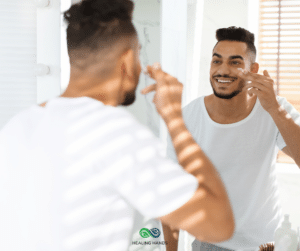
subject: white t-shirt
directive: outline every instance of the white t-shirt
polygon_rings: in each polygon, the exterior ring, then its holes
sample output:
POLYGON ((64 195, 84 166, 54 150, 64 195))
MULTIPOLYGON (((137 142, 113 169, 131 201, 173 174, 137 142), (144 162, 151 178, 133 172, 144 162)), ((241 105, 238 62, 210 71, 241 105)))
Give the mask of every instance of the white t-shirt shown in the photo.
POLYGON ((83 97, 81 98, 56 98, 48 102, 46 107, 33 106, 14 117, 0 133, 0 250, 11 251, 60 251, 64 250, 77 251, 113 251, 126 250, 131 243, 130 239, 134 217, 137 210, 146 217, 156 218, 168 214, 183 205, 192 197, 198 186, 197 179, 183 170, 176 162, 162 156, 163 145, 148 128, 139 123, 132 115, 123 108, 108 106, 91 98, 83 97))
MULTIPOLYGON (((281 219, 281 209, 278 196, 278 190, 275 169, 276 157, 279 149, 283 149, 286 145, 281 135, 272 118, 263 108, 258 99, 252 111, 248 117, 236 123, 228 124, 220 124, 213 121, 208 114, 204 102, 203 96, 194 100, 183 108, 183 115, 186 126, 191 133, 193 137, 216 167, 223 181, 230 199, 234 212, 236 227, 235 233, 232 239, 221 243, 215 244, 221 247, 237 250, 238 249, 255 248, 265 243, 274 241, 274 233, 281 219)), ((287 102, 285 98, 277 97, 278 101, 289 113, 299 126, 300 124, 300 115, 292 105, 287 102)), ((174 148, 170 141, 170 137, 168 134, 168 140, 167 155, 175 161, 174 148)))

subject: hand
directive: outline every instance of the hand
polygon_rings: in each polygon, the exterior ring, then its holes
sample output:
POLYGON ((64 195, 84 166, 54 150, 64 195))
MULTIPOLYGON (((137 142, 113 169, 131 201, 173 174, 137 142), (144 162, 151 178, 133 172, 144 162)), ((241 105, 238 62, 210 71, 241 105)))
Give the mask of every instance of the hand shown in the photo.
POLYGON ((161 66, 157 63, 152 66, 147 66, 148 75, 158 82, 145 88, 140 92, 144 95, 152 91, 156 91, 153 101, 159 114, 161 115, 164 120, 168 120, 169 117, 174 116, 174 114, 182 115, 181 103, 183 87, 183 84, 179 82, 176 78, 162 71, 161 66))
POLYGON ((249 72, 242 69, 238 69, 240 70, 238 74, 238 76, 245 80, 246 81, 246 85, 244 86, 243 90, 247 89, 248 93, 251 95, 255 94, 259 99, 260 102, 262 106, 267 112, 271 113, 276 110, 280 107, 279 103, 277 102, 276 95, 274 88, 274 82, 272 78, 270 76, 267 70, 264 70, 263 75, 258 74, 249 72))

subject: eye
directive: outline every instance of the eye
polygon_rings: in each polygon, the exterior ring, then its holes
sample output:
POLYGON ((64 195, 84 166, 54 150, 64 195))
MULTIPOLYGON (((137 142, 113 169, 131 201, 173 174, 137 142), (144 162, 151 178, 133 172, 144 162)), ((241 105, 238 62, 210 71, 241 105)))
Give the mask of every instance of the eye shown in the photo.
POLYGON ((212 63, 215 64, 221 63, 221 61, 219 60, 213 60, 212 63))
POLYGON ((238 61, 232 61, 232 64, 235 65, 239 65, 241 63, 238 61))

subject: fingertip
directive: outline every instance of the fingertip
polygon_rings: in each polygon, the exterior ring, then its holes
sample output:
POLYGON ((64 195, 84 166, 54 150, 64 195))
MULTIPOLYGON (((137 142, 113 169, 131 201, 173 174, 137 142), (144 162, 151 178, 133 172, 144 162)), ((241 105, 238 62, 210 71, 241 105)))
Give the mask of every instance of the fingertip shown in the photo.
POLYGON ((270 76, 267 70, 264 70, 263 72, 265 76, 270 76))
POLYGON ((140 93, 144 95, 146 91, 145 88, 141 90, 140 93))
POLYGON ((161 67, 160 63, 156 62, 157 63, 154 63, 152 67, 153 67, 153 69, 157 70, 161 69, 161 67))

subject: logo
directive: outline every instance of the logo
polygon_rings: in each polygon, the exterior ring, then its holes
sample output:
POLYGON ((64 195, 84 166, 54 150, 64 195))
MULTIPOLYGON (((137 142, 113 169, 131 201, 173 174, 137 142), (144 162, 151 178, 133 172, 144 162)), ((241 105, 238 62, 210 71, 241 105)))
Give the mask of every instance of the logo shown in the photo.
POLYGON ((146 228, 142 228, 139 233, 142 238, 150 238, 148 237, 158 238, 160 235, 160 230, 156 228, 154 228, 150 229, 150 230, 146 228))

